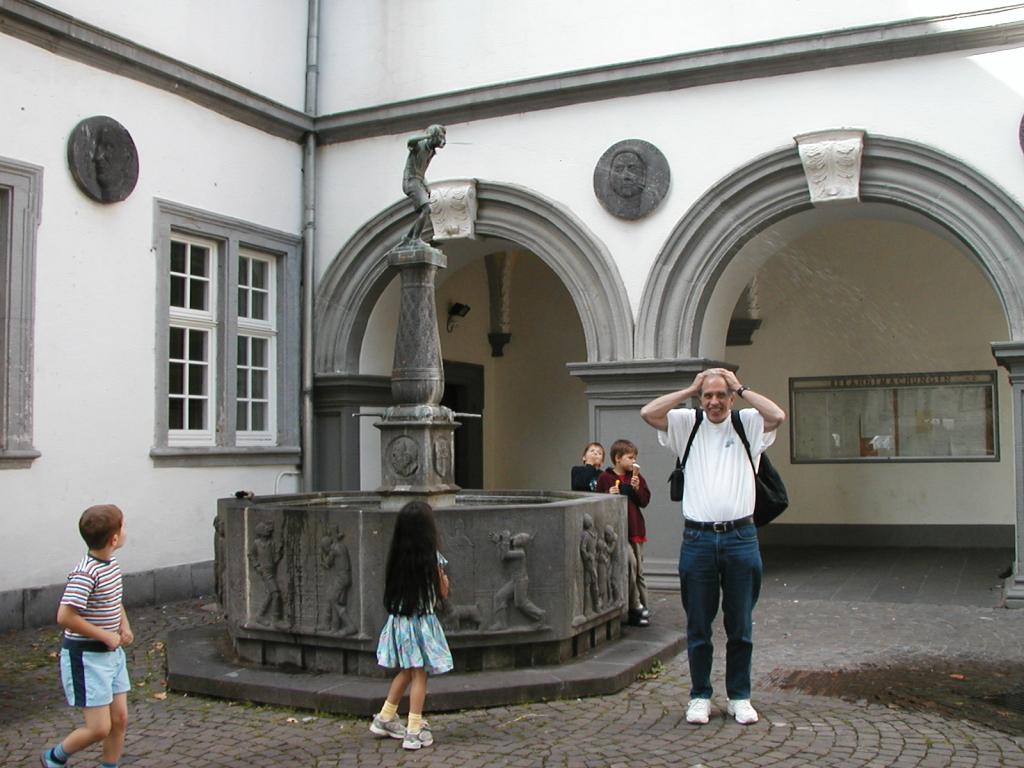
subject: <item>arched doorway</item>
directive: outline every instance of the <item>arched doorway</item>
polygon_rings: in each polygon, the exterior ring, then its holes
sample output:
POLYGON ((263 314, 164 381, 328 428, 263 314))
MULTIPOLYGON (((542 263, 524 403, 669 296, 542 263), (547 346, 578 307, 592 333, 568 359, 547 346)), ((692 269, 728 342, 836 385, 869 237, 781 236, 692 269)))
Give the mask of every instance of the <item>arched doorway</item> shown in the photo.
MULTIPOLYGON (((476 181, 478 205, 475 245, 453 242, 444 248, 455 257, 439 281, 439 303, 448 301, 444 285, 464 279, 478 281, 483 268, 479 260, 489 252, 512 248, 524 251, 523 270, 537 286, 557 285, 553 300, 560 312, 567 306, 582 335, 575 359, 608 362, 632 358, 633 317, 615 264, 605 248, 572 213, 559 204, 525 188, 493 182, 476 181)), ((395 204, 362 227, 341 250, 325 274, 317 291, 316 332, 316 462, 317 488, 355 488, 364 481, 359 469, 359 453, 369 455, 373 446, 360 445, 360 429, 351 416, 362 407, 388 404, 390 395, 387 377, 391 364, 370 373, 359 363, 376 308, 386 311, 388 287, 394 276, 386 264, 386 252, 400 240, 411 220, 411 209, 405 201, 395 204)), ((570 462, 576 457, 574 451, 558 458, 562 467, 556 484, 540 478, 529 486, 564 487, 570 462)), ((528 447, 520 436, 507 447, 508 461, 521 462, 528 447)), ((486 302, 480 302, 477 311, 466 318, 463 328, 487 316, 486 302)), ((523 323, 545 323, 543 307, 523 318, 523 323)), ((444 355, 458 354, 457 362, 479 362, 479 353, 465 356, 443 349, 444 355)), ((543 328, 533 327, 529 336, 544 339, 543 328)), ((565 376, 564 364, 575 358, 569 357, 558 362, 559 376, 565 376)), ((497 472, 493 483, 506 486, 504 472, 497 472)), ((549 327, 548 333, 561 333, 566 323, 563 317, 560 327, 549 327)), ((587 441, 584 428, 571 444, 587 441)), ((580 388, 579 382, 567 378, 570 387, 580 388)), ((458 348, 458 332, 449 341, 458 348)), ((523 301, 513 294, 513 301, 523 305, 523 301)), ((517 481, 514 471, 507 479, 517 481)), ((513 424, 507 433, 516 434, 513 424)))
MULTIPOLYGON (((661 360, 720 359, 724 352, 723 312, 726 320, 743 285, 761 266, 746 245, 812 208, 802 165, 795 147, 788 147, 765 156, 738 170, 709 191, 676 226, 659 256, 643 295, 637 327, 637 356, 661 360)), ((1008 195, 983 176, 954 159, 928 147, 894 138, 868 137, 865 143, 860 190, 861 203, 912 212, 926 228, 934 223, 980 271, 1001 311, 1008 334, 992 345, 998 359, 1010 370, 1012 391, 1008 401, 1014 438, 1001 460, 1013 469, 1004 473, 1006 483, 1014 489, 1007 496, 1015 529, 1017 584, 1010 590, 1020 589, 1021 558, 1024 518, 1021 449, 1021 367, 1024 363, 1024 262, 1024 212, 1008 195)))

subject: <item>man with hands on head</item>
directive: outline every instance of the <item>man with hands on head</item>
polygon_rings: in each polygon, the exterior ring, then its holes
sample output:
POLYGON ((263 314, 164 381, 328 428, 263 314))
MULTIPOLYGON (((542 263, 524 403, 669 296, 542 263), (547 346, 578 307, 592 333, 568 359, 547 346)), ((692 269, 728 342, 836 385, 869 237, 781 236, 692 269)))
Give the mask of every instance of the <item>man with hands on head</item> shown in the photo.
POLYGON ((762 452, 775 441, 775 430, 786 420, 786 413, 772 400, 742 385, 732 370, 713 368, 698 373, 690 387, 655 398, 641 409, 641 417, 659 432, 659 442, 681 458, 692 433, 692 447, 686 463, 682 507, 684 530, 679 562, 681 594, 687 622, 687 646, 691 685, 686 721, 698 724, 709 722, 713 652, 712 625, 721 601, 727 640, 726 666, 727 712, 742 724, 756 723, 758 716, 750 701, 752 644, 752 612, 760 591, 762 564, 753 514, 755 499, 755 478, 745 448, 732 423, 732 410, 738 396, 752 406, 737 412, 749 442, 752 460, 756 467, 762 452), (695 396, 699 397, 700 411, 679 405, 695 396))

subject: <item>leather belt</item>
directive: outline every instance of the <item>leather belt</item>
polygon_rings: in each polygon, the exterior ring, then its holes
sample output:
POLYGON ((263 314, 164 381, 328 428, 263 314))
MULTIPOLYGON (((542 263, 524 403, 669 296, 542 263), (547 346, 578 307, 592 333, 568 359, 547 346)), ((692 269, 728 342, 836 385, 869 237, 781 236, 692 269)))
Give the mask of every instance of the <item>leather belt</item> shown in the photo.
POLYGON ((734 529, 748 526, 754 524, 753 516, 749 516, 729 521, 719 522, 702 522, 686 519, 684 521, 685 528, 693 528, 704 531, 710 531, 720 533, 724 533, 734 529))

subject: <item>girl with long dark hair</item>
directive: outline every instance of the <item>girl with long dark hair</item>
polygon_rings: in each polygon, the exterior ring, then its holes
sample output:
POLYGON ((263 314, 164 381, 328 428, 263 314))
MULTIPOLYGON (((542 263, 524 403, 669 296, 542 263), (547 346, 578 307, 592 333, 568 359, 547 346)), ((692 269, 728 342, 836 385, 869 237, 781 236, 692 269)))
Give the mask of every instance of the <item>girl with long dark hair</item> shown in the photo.
POLYGON ((403 748, 413 750, 433 744, 433 737, 428 724, 422 717, 427 687, 427 673, 438 674, 452 670, 452 657, 441 625, 434 608, 448 597, 448 580, 443 568, 447 562, 438 551, 438 535, 432 509, 425 502, 413 501, 405 505, 398 514, 386 564, 384 603, 389 616, 380 636, 377 652, 378 664, 388 668, 401 668, 393 680, 381 711, 374 718, 369 730, 376 736, 403 739, 403 748), (410 699, 408 724, 404 727, 397 715, 398 706, 408 688, 410 699))

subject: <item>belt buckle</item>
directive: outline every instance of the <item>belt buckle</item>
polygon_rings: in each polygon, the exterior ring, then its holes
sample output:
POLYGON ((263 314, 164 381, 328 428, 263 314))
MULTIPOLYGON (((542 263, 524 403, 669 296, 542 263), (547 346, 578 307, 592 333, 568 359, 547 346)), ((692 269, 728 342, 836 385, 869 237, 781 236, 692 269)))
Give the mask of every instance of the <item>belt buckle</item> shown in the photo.
POLYGON ((723 533, 728 532, 729 528, 729 524, 726 520, 726 522, 713 522, 712 527, 713 531, 717 533, 723 533))

